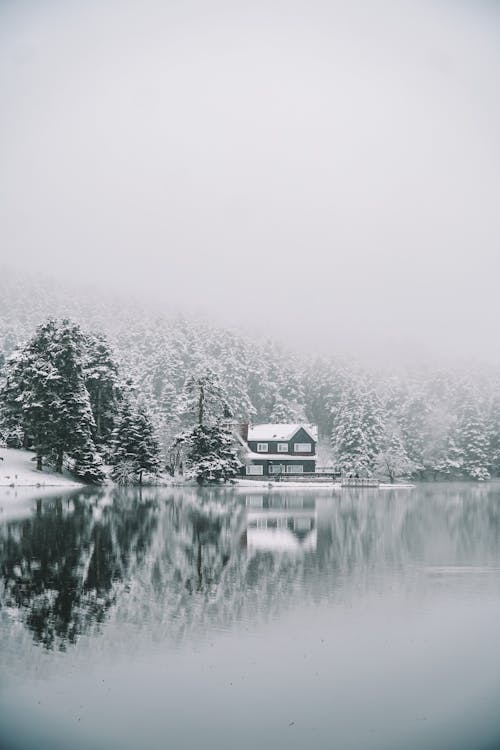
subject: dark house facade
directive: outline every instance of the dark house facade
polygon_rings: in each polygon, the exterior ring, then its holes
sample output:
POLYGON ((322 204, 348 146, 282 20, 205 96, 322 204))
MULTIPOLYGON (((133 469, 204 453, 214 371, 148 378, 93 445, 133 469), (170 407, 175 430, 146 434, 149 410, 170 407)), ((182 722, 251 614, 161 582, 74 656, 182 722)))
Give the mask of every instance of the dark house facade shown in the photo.
POLYGON ((261 424, 253 426, 244 425, 240 431, 242 442, 246 448, 244 473, 249 476, 274 476, 282 474, 304 474, 315 472, 316 468, 317 426, 305 424, 261 424))

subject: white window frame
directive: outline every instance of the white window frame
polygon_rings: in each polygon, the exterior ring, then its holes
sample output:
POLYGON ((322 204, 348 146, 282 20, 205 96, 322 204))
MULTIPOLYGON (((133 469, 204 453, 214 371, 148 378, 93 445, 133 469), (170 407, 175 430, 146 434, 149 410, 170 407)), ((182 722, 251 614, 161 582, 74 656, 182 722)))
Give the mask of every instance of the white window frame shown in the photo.
POLYGON ((276 474, 285 473, 285 465, 278 464, 274 464, 274 463, 269 465, 269 473, 272 474, 276 474))
POLYGON ((280 453, 288 453, 288 443, 286 442, 278 442, 277 447, 277 452, 280 453))
POLYGON ((298 443, 294 444, 294 452, 307 453, 311 453, 312 449, 312 445, 309 441, 309 443, 298 443))
POLYGON ((263 475, 263 469, 264 467, 260 465, 255 465, 251 464, 253 465, 247 465, 246 468, 246 474, 248 475, 257 476, 263 475))
POLYGON ((286 473, 303 473, 304 469, 303 465, 299 464, 295 465, 294 464, 290 464, 286 466, 286 473))
POLYGON ((269 452, 269 446, 268 442, 258 442, 257 445, 257 452, 261 453, 265 453, 269 452))

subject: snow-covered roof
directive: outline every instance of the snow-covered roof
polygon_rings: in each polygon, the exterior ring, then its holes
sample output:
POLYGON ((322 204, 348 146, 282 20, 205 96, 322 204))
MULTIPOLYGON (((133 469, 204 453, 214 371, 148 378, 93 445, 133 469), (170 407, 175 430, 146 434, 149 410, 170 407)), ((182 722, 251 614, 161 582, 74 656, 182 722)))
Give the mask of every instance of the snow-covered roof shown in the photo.
POLYGON ((282 423, 278 424, 268 423, 250 426, 248 430, 248 440, 255 441, 290 440, 301 427, 311 436, 314 441, 318 441, 318 433, 317 426, 304 423, 282 423))

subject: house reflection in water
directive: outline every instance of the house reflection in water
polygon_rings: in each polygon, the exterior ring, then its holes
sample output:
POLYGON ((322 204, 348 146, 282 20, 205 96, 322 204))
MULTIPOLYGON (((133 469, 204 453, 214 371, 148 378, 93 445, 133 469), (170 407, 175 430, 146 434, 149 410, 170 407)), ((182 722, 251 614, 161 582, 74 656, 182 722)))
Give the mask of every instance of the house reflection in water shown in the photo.
POLYGON ((266 550, 283 551, 294 553, 302 551, 316 551, 317 539, 317 523, 316 502, 314 498, 306 498, 291 494, 271 493, 265 494, 248 495, 246 499, 246 529, 243 533, 241 539, 242 545, 247 547, 248 551, 266 550))

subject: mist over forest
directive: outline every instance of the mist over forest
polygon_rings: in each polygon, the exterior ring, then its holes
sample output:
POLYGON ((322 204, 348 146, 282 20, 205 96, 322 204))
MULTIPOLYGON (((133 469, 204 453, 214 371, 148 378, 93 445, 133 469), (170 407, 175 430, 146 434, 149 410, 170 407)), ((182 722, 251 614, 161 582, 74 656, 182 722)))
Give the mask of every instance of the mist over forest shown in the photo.
POLYGON ((154 306, 98 294, 77 292, 76 288, 20 275, 3 273, 0 293, 1 363, 48 318, 70 318, 89 332, 106 335, 123 377, 133 383, 138 397, 151 415, 164 455, 185 423, 182 407, 184 389, 191 375, 208 370, 216 374, 222 384, 235 422, 308 422, 319 425, 319 464, 371 474, 388 453, 406 467, 404 473, 416 478, 439 479, 483 479, 500 474, 500 368, 493 365, 444 367, 437 364, 407 367, 386 363, 383 369, 337 355, 312 358, 270 339, 260 340, 242 332, 181 315, 161 315, 154 306))

